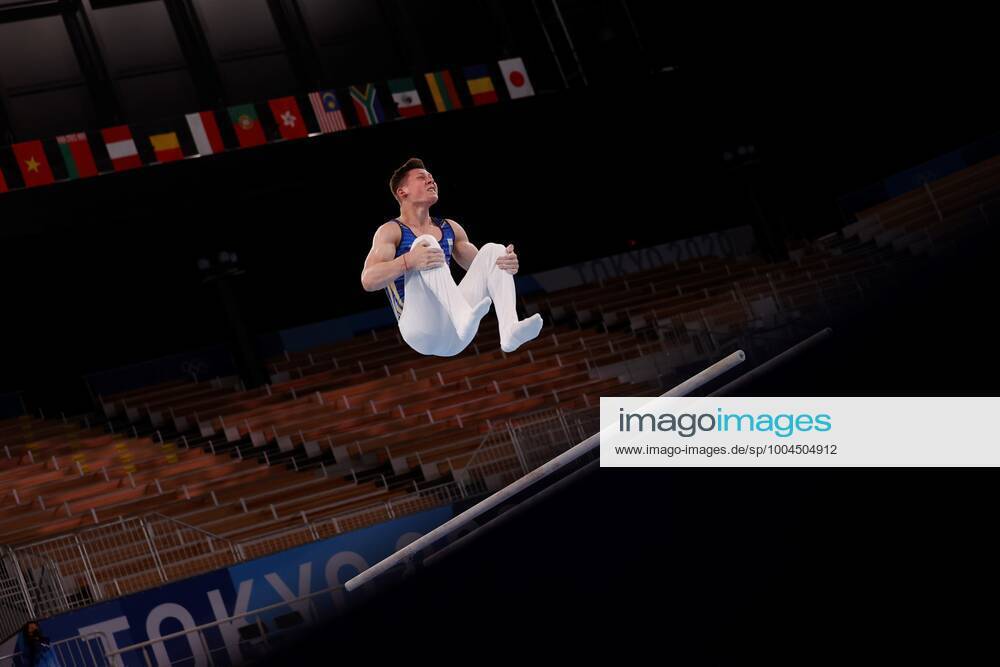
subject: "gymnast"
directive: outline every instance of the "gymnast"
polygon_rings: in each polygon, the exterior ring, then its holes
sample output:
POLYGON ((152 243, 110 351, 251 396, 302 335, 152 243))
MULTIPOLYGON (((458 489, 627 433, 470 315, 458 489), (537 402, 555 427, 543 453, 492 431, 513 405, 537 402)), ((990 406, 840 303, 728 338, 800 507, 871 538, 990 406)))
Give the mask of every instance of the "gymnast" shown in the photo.
POLYGON ((376 232, 361 275, 362 286, 367 291, 385 290, 404 342, 421 354, 447 357, 456 355, 466 348, 477 333, 480 321, 493 303, 498 317, 501 350, 511 352, 539 335, 543 322, 539 313, 518 321, 514 280, 519 264, 513 245, 487 243, 478 249, 470 241, 464 228, 452 219, 431 217, 430 209, 439 199, 438 184, 420 159, 411 158, 393 173, 389 183, 390 189, 400 208, 400 216, 381 225, 376 232), (450 270, 451 257, 467 272, 457 285, 450 270))

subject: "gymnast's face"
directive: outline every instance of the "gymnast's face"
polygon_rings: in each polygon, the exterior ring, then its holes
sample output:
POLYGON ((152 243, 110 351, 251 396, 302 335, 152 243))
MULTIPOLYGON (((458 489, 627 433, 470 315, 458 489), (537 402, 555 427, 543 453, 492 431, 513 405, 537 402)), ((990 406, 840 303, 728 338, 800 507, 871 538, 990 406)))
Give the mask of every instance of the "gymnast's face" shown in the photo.
POLYGON ((432 175, 426 169, 413 169, 408 173, 403 190, 404 200, 416 204, 432 205, 438 201, 438 186, 432 175))

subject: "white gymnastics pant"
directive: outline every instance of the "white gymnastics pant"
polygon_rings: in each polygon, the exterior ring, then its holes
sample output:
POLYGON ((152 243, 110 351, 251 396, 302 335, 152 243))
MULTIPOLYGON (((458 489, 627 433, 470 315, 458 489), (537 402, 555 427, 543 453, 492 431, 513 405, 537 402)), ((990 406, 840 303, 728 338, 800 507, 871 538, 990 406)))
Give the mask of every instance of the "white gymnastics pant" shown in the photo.
MULTIPOLYGON (((404 280, 404 305, 398 323, 401 336, 413 349, 422 354, 440 356, 454 356, 466 348, 478 331, 479 321, 489 308, 489 302, 483 304, 484 299, 491 299, 496 309, 502 341, 518 322, 515 303, 515 288, 513 275, 496 266, 497 258, 507 255, 505 247, 496 243, 487 243, 481 247, 460 283, 456 284, 447 264, 432 269, 407 271, 404 280)), ((412 246, 428 243, 439 248, 439 241, 428 233, 415 239, 412 246)))

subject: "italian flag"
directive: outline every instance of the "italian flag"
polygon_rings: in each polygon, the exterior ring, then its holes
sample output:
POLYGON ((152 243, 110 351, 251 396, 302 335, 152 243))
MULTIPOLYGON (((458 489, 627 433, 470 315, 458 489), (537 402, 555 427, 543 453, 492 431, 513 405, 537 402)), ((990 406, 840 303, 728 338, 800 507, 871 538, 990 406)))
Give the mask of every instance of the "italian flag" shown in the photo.
POLYGON ((130 130, 127 124, 110 128, 101 129, 101 133, 106 145, 107 150, 115 171, 123 171, 141 167, 142 163, 130 130))

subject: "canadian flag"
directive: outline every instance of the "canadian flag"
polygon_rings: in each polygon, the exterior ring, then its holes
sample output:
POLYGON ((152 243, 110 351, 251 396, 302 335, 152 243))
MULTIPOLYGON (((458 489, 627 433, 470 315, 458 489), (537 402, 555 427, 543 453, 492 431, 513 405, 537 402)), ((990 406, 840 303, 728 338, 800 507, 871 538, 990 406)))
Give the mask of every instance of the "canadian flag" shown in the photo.
POLYGON ((511 98, 516 99, 531 96, 535 94, 531 83, 521 58, 513 58, 499 61, 498 64, 500 69, 503 74, 505 82, 511 98))

